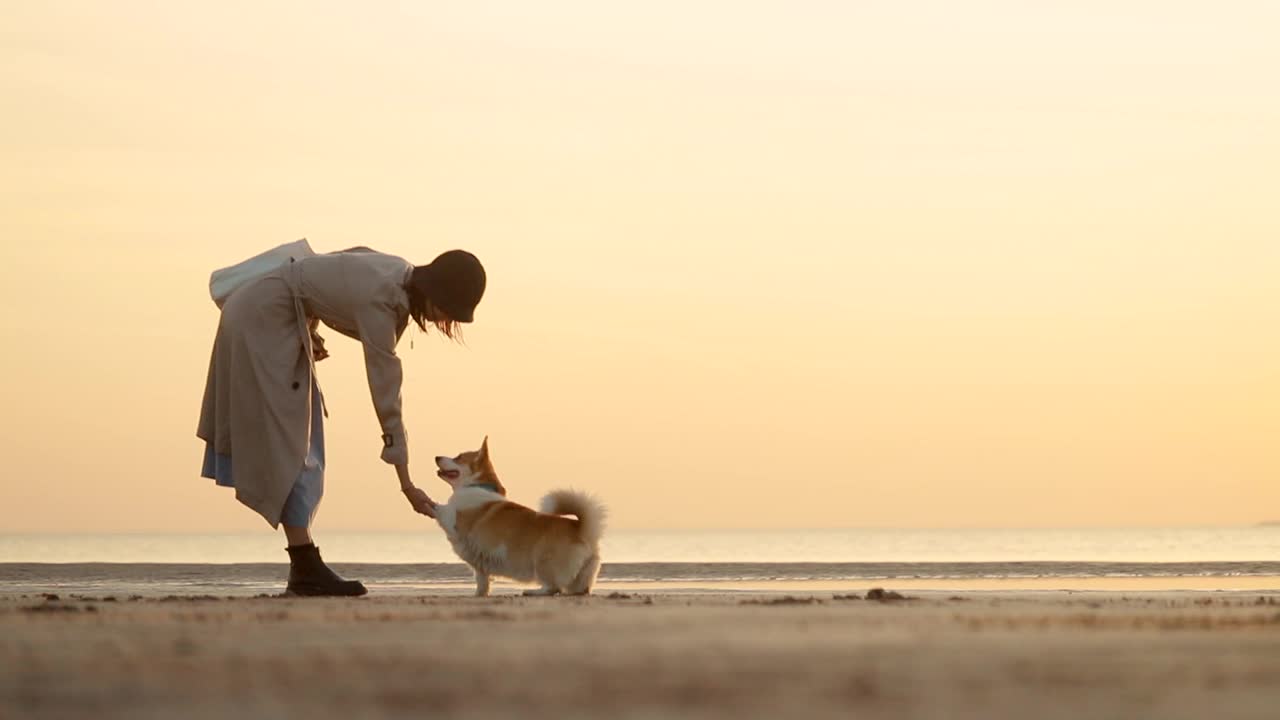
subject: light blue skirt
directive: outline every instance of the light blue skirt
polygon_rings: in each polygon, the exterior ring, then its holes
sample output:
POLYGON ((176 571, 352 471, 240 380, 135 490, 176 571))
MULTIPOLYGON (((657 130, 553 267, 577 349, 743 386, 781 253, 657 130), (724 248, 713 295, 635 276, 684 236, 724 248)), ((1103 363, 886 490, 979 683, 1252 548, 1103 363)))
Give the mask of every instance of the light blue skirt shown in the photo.
MULTIPOLYGON (((288 526, 311 527, 323 494, 325 461, 324 436, 322 403, 318 387, 313 381, 310 443, 303 467, 291 490, 283 509, 280 522, 288 526)), ((215 480, 217 486, 234 487, 230 455, 216 453, 212 445, 206 442, 201 476, 215 480)))

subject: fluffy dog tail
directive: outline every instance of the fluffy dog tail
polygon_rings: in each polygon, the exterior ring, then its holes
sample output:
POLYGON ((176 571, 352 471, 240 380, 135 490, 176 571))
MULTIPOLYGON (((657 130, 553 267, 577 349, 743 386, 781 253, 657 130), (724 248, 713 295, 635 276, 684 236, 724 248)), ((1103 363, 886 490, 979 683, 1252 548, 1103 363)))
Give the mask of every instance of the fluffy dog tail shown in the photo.
POLYGON ((581 537, 584 542, 594 544, 599 541, 603 533, 607 512, 605 507, 593 497, 585 493, 572 490, 556 490, 546 495, 543 499, 541 505, 542 512, 551 514, 576 516, 579 522, 581 537))

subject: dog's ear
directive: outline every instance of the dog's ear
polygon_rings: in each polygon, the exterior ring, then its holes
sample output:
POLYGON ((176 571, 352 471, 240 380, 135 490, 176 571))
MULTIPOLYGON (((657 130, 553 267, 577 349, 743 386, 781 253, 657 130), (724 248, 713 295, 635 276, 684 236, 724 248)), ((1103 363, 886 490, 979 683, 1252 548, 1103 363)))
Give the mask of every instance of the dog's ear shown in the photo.
POLYGON ((482 458, 487 458, 489 454, 487 443, 488 438, 486 434, 483 441, 479 453, 482 458))

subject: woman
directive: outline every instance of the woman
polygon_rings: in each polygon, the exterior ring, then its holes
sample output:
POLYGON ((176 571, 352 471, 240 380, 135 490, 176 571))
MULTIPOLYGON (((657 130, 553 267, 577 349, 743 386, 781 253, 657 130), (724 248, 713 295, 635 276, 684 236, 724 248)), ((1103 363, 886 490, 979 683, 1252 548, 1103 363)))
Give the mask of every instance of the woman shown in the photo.
POLYGON ((212 352, 197 435, 207 443, 202 475, 235 489, 237 499, 262 515, 273 528, 283 524, 291 563, 287 591, 295 595, 356 596, 368 592, 360 582, 343 580, 325 565, 309 532, 323 491, 324 459, 323 425, 324 401, 315 378, 314 363, 328 356, 315 330, 318 321, 362 343, 369 386, 382 433, 381 459, 395 467, 401 490, 415 511, 433 517, 435 504, 410 478, 406 434, 401 417, 402 367, 394 350, 410 319, 425 331, 429 323, 450 339, 456 337, 459 323, 469 323, 485 289, 486 273, 474 255, 458 249, 443 253, 428 265, 415 267, 404 259, 360 247, 347 251, 304 257, 234 291, 224 304, 212 352))

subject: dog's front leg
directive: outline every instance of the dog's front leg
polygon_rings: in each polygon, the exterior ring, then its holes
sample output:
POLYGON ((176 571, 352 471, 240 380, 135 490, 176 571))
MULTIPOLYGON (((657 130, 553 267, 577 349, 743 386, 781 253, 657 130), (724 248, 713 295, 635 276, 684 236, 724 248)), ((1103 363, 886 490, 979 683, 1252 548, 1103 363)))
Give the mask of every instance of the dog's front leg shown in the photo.
POLYGON ((488 597, 490 590, 490 575, 478 570, 476 572, 476 580, 477 584, 476 593, 476 597, 488 597))

